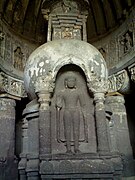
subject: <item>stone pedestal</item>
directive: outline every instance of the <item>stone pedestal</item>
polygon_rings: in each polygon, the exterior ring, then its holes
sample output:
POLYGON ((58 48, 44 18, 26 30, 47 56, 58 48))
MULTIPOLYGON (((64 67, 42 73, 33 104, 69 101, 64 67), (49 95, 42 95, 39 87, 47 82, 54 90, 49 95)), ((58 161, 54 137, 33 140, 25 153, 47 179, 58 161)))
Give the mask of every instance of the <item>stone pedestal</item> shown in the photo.
POLYGON ((125 103, 124 98, 124 97, 120 95, 118 96, 107 96, 106 100, 106 104, 110 106, 113 114, 112 115, 113 120, 114 122, 113 129, 115 136, 116 140, 116 144, 118 152, 122 155, 124 167, 124 174, 127 175, 129 171, 132 172, 131 170, 133 167, 133 158, 131 144, 130 145, 129 131, 127 121, 126 111, 124 103, 125 103))
POLYGON ((0 179, 4 179, 5 178, 7 180, 14 179, 16 180, 17 178, 17 161, 15 158, 14 152, 15 144, 15 100, 6 98, 0 98, 0 179))
POLYGON ((77 179, 75 180, 82 179, 80 180, 87 179, 92 179, 90 180, 99 179, 103 179, 110 180, 114 179, 121 180, 122 168, 121 158, 117 156, 113 157, 109 156, 104 157, 106 156, 91 155, 87 155, 81 154, 75 157, 73 156, 75 155, 65 155, 61 157, 57 157, 57 159, 53 158, 52 157, 52 160, 45 161, 47 160, 42 160, 40 167, 41 180, 52 179, 77 179))

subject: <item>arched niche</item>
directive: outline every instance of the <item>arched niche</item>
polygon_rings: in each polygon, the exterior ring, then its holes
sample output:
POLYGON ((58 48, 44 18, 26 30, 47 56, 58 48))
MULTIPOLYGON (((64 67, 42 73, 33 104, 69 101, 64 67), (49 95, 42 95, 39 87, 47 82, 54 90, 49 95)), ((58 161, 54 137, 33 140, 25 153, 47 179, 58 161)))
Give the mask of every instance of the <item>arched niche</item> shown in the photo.
MULTIPOLYGON (((78 133, 79 139, 79 151, 85 153, 96 153, 97 151, 97 143, 95 126, 94 111, 94 107, 92 93, 91 95, 87 86, 87 82, 86 77, 83 70, 78 66, 73 64, 63 65, 57 72, 54 93, 51 102, 51 127, 53 127, 51 132, 52 142, 52 153, 55 154, 59 153, 57 154, 65 153, 66 151, 66 146, 65 131, 70 129, 71 141, 71 151, 74 152, 74 146, 75 142, 74 137, 74 133, 78 133), (65 113, 65 109, 68 109, 69 114, 71 109, 70 109, 73 104, 74 104, 75 106, 73 111, 76 111, 78 108, 79 116, 76 120, 75 118, 76 124, 74 123, 74 119, 71 120, 69 126, 71 125, 71 130, 68 126, 68 124, 65 124, 64 113, 65 113), (65 80, 67 80, 70 76, 70 78, 74 78, 76 79, 75 86, 73 89, 67 89, 65 80), (61 96, 62 102, 62 106, 59 112, 57 112, 57 104, 59 100, 58 97, 61 96), (78 126, 78 130, 74 131, 74 126, 78 126), (68 100, 70 100, 70 105, 66 105, 66 104, 68 100), (77 102, 76 106, 75 104, 77 98, 77 102)), ((72 118, 68 118, 68 122, 70 119, 72 118)))

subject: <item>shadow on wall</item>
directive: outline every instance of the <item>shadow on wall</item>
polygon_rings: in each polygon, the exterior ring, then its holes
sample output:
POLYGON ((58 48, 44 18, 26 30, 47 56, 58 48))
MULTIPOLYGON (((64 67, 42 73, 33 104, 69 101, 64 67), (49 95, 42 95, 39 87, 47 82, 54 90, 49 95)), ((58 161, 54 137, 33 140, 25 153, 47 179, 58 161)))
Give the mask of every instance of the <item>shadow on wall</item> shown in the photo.
MULTIPOLYGON (((135 126, 135 116, 134 109, 135 95, 133 91, 131 94, 125 96, 125 105, 127 113, 127 117, 129 130, 130 139, 133 152, 134 160, 135 158, 135 130, 134 132, 135 126)), ((135 177, 134 178, 135 180, 135 177)))

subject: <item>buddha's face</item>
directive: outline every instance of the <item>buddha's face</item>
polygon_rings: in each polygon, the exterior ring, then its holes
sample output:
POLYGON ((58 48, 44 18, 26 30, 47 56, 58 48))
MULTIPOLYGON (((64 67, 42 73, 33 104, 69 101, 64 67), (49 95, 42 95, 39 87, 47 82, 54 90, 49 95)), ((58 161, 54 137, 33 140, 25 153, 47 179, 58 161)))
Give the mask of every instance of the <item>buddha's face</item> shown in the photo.
POLYGON ((67 80, 67 87, 71 89, 74 88, 75 88, 76 83, 76 79, 73 77, 69 77, 67 80))

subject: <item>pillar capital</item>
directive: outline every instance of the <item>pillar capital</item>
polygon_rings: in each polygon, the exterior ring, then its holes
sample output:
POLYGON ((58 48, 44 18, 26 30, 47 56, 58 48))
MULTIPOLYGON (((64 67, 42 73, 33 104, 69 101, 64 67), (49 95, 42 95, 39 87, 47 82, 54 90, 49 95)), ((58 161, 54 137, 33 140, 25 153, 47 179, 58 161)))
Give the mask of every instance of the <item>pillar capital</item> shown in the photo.
POLYGON ((104 110, 104 102, 105 100, 104 93, 94 93, 94 99, 96 110, 104 110))
POLYGON ((24 97, 27 97, 26 93, 24 89, 24 84, 23 80, 19 80, 13 77, 8 75, 4 72, 0 71, 0 94, 1 92, 0 96, 3 96, 18 100, 19 100, 24 97))
POLYGON ((45 110, 49 108, 50 103, 51 99, 51 95, 53 91, 54 87, 53 84, 52 77, 48 75, 49 76, 44 77, 46 76, 42 76, 38 77, 35 85, 35 92, 37 93, 39 100, 38 98, 38 102, 40 103, 40 110, 45 110))

